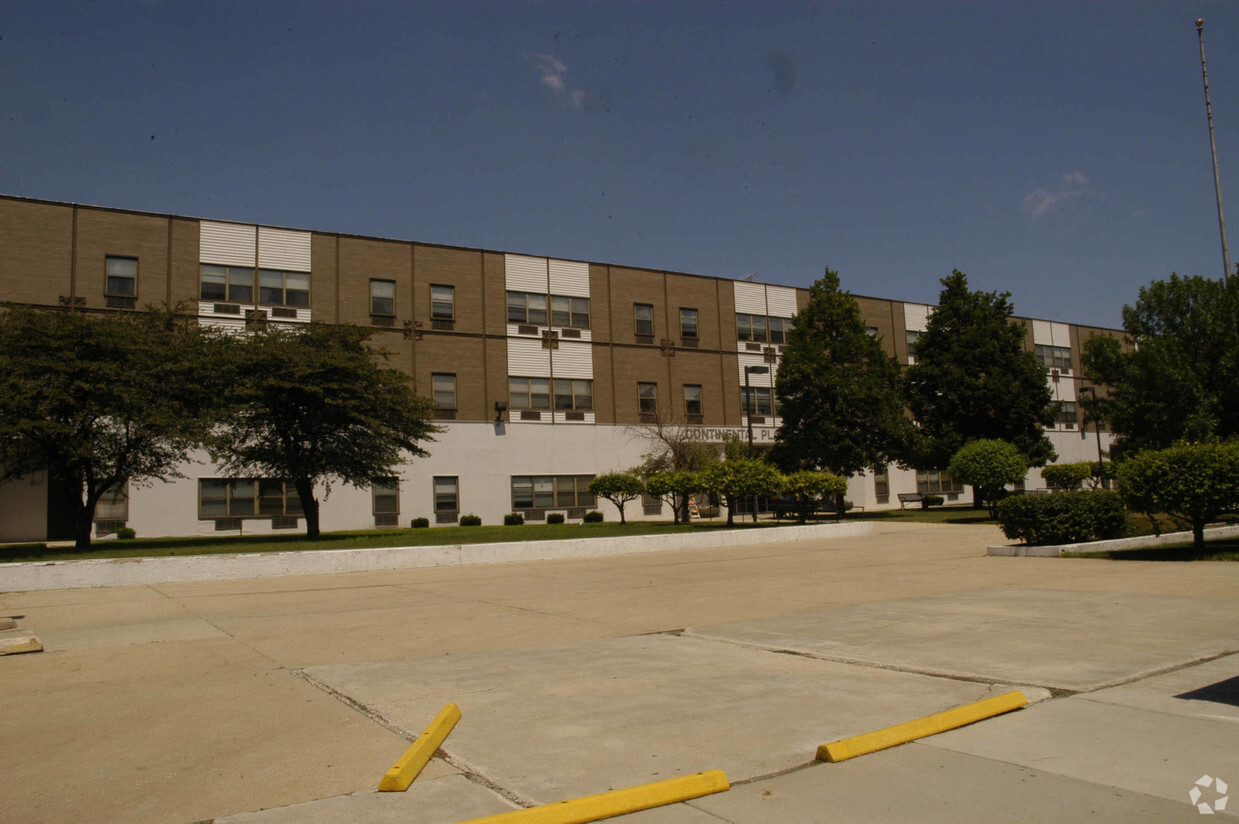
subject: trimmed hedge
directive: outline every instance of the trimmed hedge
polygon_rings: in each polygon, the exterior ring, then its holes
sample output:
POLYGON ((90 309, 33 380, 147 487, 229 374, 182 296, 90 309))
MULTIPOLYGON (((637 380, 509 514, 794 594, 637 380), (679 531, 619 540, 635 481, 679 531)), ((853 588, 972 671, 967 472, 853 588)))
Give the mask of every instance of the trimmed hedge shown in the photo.
POLYGON ((583 519, 583 523, 600 523, 604 521, 604 516, 602 512, 597 510, 593 510, 586 513, 583 519))
POLYGON ((410 524, 411 528, 429 528, 429 518, 424 517, 413 518, 410 524))
POLYGON ((459 522, 459 526, 482 526, 482 519, 478 516, 471 514, 467 514, 460 517, 459 522))
POLYGON ((523 514, 514 512, 504 515, 503 522, 505 526, 510 526, 523 525, 525 521, 523 514))
POLYGON ((560 512, 561 513, 547 513, 546 522, 548 525, 553 524, 565 524, 565 514, 560 512))
POLYGON ((1119 493, 1103 490, 1011 496, 998 503, 997 520, 1007 538, 1023 540, 1028 545, 1054 545, 1120 538, 1125 535, 1127 522, 1125 509, 1119 493))
POLYGON ((136 532, 133 528, 127 527, 120 527, 116 532, 117 538, 120 540, 131 540, 136 538, 136 532))

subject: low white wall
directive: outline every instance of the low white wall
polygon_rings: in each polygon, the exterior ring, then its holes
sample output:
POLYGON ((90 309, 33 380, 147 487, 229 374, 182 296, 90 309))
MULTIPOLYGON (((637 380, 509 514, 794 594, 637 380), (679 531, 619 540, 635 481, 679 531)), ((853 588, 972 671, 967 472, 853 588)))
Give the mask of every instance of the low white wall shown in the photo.
POLYGON ((779 527, 759 530, 734 530, 553 541, 510 542, 485 544, 281 552, 0 564, 0 592, 118 586, 375 571, 450 565, 470 565, 613 555, 833 538, 869 534, 874 530, 872 522, 859 521, 846 523, 779 527))
MULTIPOLYGON (((987 555, 994 556, 1059 557, 1065 552, 1101 552, 1129 550, 1169 545, 1193 541, 1193 537, 1190 531, 1179 532, 1120 539, 1062 545, 1049 545, 1033 546, 1021 544, 987 547, 987 555)), ((1239 536, 1239 526, 1229 526, 1206 529, 1206 540, 1239 536)))

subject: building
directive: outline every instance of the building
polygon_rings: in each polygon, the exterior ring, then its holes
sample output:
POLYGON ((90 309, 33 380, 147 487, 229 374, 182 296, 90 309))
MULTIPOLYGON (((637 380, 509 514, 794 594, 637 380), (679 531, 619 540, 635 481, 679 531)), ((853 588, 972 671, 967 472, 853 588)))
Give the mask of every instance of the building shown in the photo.
MULTIPOLYGON (((122 311, 155 303, 191 305, 202 324, 243 330, 248 323, 346 323, 372 326, 392 365, 412 375, 421 393, 432 397, 443 431, 426 457, 404 466, 399 477, 379 480, 371 489, 336 488, 321 508, 323 530, 399 525, 421 515, 443 525, 471 512, 494 524, 514 510, 535 521, 560 510, 571 519, 610 505, 590 497, 586 485, 594 474, 631 467, 652 447, 646 433, 659 422, 682 426, 707 443, 752 430, 756 444, 770 444, 780 421, 772 386, 789 327, 808 290, 682 273, 325 232, 307 231, 0 196, 0 301, 91 312, 122 311)), ((183 470, 188 478, 131 490, 100 506, 95 527, 103 535, 126 523, 142 536, 228 532, 256 533, 298 527, 297 496, 277 479, 246 481, 220 477, 204 455, 183 470)), ((1064 414, 1050 434, 1061 461, 1087 460, 1096 455, 1095 440, 1085 438, 1075 404, 1081 341, 1112 330, 1029 319, 1026 342, 1044 365, 1064 414)), ((54 493, 38 474, 6 485, 0 499, 0 541, 60 539, 54 493)), ((858 507, 898 507, 898 493, 919 491, 957 498, 964 490, 938 474, 892 469, 851 479, 849 496, 858 507)), ((906 363, 933 307, 887 299, 856 297, 869 324, 893 356, 906 363)), ((647 500, 634 517, 668 518, 661 504, 647 500)), ((1045 486, 1034 469, 1028 488, 1045 486)))

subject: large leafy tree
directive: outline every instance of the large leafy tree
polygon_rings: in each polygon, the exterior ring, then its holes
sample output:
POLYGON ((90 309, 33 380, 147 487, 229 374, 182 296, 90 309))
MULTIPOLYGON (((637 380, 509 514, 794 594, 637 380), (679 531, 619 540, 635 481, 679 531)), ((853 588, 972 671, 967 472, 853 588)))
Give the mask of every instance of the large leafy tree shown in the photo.
POLYGON ((229 417, 216 429, 209 446, 213 458, 221 462, 225 470, 240 477, 271 477, 291 482, 297 491, 306 520, 306 535, 313 538, 320 534, 317 485, 337 481, 363 487, 392 472, 408 456, 427 455, 421 444, 439 430, 430 423, 430 400, 415 395, 408 377, 377 362, 378 354, 365 345, 372 332, 355 327, 314 323, 298 327, 266 327, 234 341, 230 367, 236 381, 229 417))
POLYGON ((782 489, 782 476, 776 468, 762 460, 751 458, 735 458, 707 466, 697 475, 702 491, 726 498, 728 510, 728 526, 734 526, 734 514, 743 498, 777 494, 782 489))
POLYGON ((1228 282, 1175 275, 1141 288, 1135 306, 1123 307, 1124 328, 1130 339, 1126 348, 1114 336, 1096 335, 1084 342, 1083 359, 1087 375, 1109 387, 1109 398, 1099 398, 1092 412, 1113 425, 1119 450, 1130 453, 1143 449, 1162 449, 1181 439, 1196 440, 1239 436, 1239 279, 1231 278, 1228 282))
POLYGON ((219 370, 209 368, 212 344, 191 321, 169 311, 93 315, 67 311, 42 311, 13 307, 0 314, 0 457, 5 481, 33 471, 46 470, 54 488, 66 489, 77 548, 89 548, 96 504, 107 494, 124 486, 181 476, 177 468, 207 433, 218 394, 212 383, 219 370))
POLYGON ((848 477, 866 469, 902 460, 910 429, 900 393, 900 367, 884 350, 880 339, 869 333, 858 304, 850 294, 841 290, 838 274, 828 269, 810 289, 808 304, 797 316, 778 371, 776 389, 782 417, 775 449, 777 461, 790 471, 804 468, 826 470, 848 477))
POLYGON ((912 463, 922 468, 945 469, 956 452, 969 441, 984 439, 1004 440, 1015 445, 1032 466, 1042 466, 1056 457, 1043 428, 1054 422, 1056 407, 1043 370, 1032 353, 1024 350, 1025 327, 1014 321, 1008 293, 970 291, 966 276, 957 270, 944 280, 939 302, 916 346, 916 361, 904 374, 905 397, 918 427, 912 463))
POLYGON ((1204 550, 1204 526, 1222 514, 1239 508, 1239 442, 1221 443, 1214 441, 1203 443, 1180 442, 1162 450, 1144 450, 1120 464, 1117 471, 1122 495, 1129 508, 1148 514, 1166 513, 1191 525, 1194 549, 1204 550))

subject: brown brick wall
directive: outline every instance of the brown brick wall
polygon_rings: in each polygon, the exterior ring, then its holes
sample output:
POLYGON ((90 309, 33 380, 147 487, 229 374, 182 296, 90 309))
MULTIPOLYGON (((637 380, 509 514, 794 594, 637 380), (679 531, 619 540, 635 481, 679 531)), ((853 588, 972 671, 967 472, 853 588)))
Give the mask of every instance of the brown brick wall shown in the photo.
POLYGON ((430 309, 430 291, 432 283, 454 286, 454 333, 483 334, 483 313, 482 252, 418 245, 414 250, 414 276, 415 280, 414 319, 421 322, 426 329, 431 328, 430 309))
MULTIPOLYGON (((338 310, 339 322, 366 325, 371 325, 370 283, 372 279, 395 281, 396 288, 396 312, 395 327, 399 328, 403 322, 412 318, 410 286, 412 280, 409 244, 391 241, 373 240, 342 236, 339 240, 338 310)), ((316 314, 320 309, 317 295, 313 295, 312 305, 316 314)))
POLYGON ((168 223, 166 218, 84 208, 79 208, 75 256, 76 274, 76 296, 85 298, 88 309, 104 307, 105 261, 107 255, 138 258, 136 306, 140 308, 149 304, 164 304, 167 298, 168 266, 168 223))

